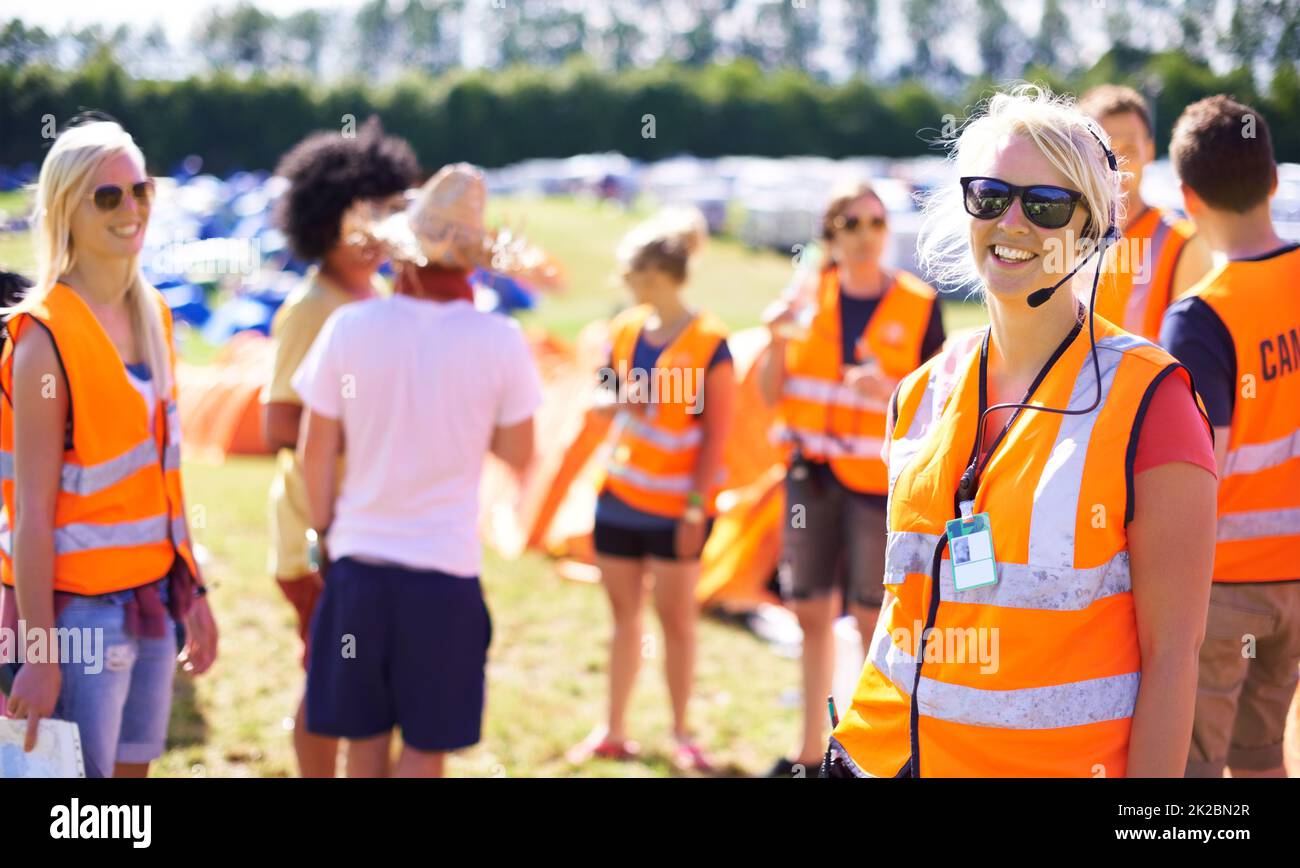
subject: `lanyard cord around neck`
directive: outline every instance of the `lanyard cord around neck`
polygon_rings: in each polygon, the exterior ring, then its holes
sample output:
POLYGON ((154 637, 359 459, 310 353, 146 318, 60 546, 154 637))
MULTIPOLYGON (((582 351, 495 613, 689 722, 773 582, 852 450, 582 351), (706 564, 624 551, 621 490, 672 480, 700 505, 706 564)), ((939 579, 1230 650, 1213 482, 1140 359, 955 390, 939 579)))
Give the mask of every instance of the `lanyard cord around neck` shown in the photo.
MULTIPOLYGON (((1053 408, 1025 403, 1001 403, 982 409, 978 418, 975 451, 967 468, 960 480, 957 496, 959 502, 973 500, 980 472, 988 461, 980 461, 985 418, 988 413, 1000 409, 1016 409, 1015 413, 994 441, 993 448, 998 445, 1022 410, 1034 410, 1065 415, 1084 415, 1092 412, 1100 405, 1102 398, 1101 376, 1095 337, 1095 315, 1093 314, 1103 256, 1098 255, 1089 304, 1085 312, 1087 316, 1091 356, 1096 384, 1096 392, 1093 402, 1084 409, 1053 408)), ((1080 326, 1076 325, 1062 344, 1040 371, 1026 396, 1026 401, 1052 368, 1077 333, 1080 326)), ((991 326, 981 348, 980 404, 984 401, 988 346, 991 335, 991 326)))

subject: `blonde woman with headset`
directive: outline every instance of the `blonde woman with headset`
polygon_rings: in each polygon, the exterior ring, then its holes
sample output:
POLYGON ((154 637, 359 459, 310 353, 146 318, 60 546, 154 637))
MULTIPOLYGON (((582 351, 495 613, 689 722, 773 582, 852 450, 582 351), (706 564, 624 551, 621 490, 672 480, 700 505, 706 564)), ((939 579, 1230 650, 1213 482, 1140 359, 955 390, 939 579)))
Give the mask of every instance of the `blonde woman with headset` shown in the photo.
POLYGON ((170 312, 160 294, 145 281, 138 263, 155 190, 140 149, 118 123, 94 120, 68 129, 56 139, 43 164, 36 191, 37 281, 18 304, 5 310, 8 337, 0 363, 0 437, 5 525, 0 537, 5 623, 23 619, 29 631, 76 631, 103 636, 102 659, 30 660, 16 673, 6 712, 28 722, 27 749, 34 747, 40 719, 53 716, 77 722, 88 775, 145 777, 149 762, 162 754, 168 724, 177 651, 177 621, 187 627, 188 639, 180 658, 195 675, 209 668, 216 656, 217 633, 193 559, 181 488, 170 312))
POLYGON ((825 776, 1180 776, 1186 763, 1214 548, 1216 472, 1210 429, 1185 369, 1162 349, 1091 314, 1066 285, 1079 272, 1093 289, 1104 248, 1118 238, 1121 172, 1098 127, 1062 98, 1026 84, 992 97, 984 113, 965 127, 951 149, 961 179, 930 199, 920 242, 923 263, 943 281, 980 286, 992 324, 949 347, 902 381, 891 402, 886 440, 889 481, 886 601, 854 699, 833 733, 822 770, 825 776))

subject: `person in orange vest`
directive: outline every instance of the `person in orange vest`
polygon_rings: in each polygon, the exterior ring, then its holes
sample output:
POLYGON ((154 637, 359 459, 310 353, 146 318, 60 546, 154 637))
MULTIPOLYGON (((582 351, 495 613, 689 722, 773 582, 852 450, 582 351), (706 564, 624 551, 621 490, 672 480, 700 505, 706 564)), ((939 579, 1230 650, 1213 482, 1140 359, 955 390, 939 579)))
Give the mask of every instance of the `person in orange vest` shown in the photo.
POLYGON ((27 659, 14 679, 6 713, 27 720, 27 750, 34 746, 40 718, 55 717, 77 722, 88 776, 144 777, 165 746, 178 648, 177 623, 183 623, 188 638, 179 656, 188 672, 203 673, 216 658, 217 634, 193 554, 182 494, 171 316, 163 297, 143 278, 138 263, 155 190, 139 148, 117 122, 90 118, 58 135, 41 167, 36 194, 37 280, 20 302, 4 310, 8 337, 0 363, 0 473, 5 513, 0 535, 0 576, 4 585, 3 619, 7 629, 23 620, 28 630, 104 637, 82 643, 82 659, 27 659), (85 657, 91 647, 102 649, 102 659, 85 657))
MULTIPOLYGON (((405 208, 404 190, 416 180, 420 168, 410 145, 399 138, 384 135, 376 117, 369 120, 352 138, 335 132, 317 132, 295 145, 281 160, 275 173, 290 183, 277 204, 277 219, 295 256, 314 265, 276 313, 270 331, 276 346, 270 378, 262 393, 264 438, 277 457, 270 493, 271 542, 269 568, 286 600, 294 609, 303 646, 302 665, 307 666, 311 623, 325 585, 320 575, 309 566, 306 535, 311 526, 305 480, 296 451, 304 408, 291 380, 331 313, 349 303, 377 297, 385 290, 377 272, 384 260, 377 243, 353 243, 351 228, 343 224, 355 206, 369 206, 386 215, 405 208)), ((305 700, 299 700, 291 739, 302 777, 335 777, 339 740, 307 732, 305 700)))
POLYGON ((1104 129, 1123 170, 1123 239, 1110 249, 1111 262, 1098 292, 1096 313, 1125 330, 1156 341, 1163 314, 1170 303, 1185 294, 1211 267, 1211 253, 1204 240, 1196 234, 1196 227, 1173 212, 1147 204, 1140 195, 1143 171, 1155 158, 1155 144, 1150 112, 1142 95, 1130 87, 1107 84, 1092 88, 1080 98, 1079 107, 1104 129))
POLYGON ((1233 777, 1284 776, 1283 744, 1287 715, 1297 686, 1300 661, 1300 367, 1300 244, 1284 241, 1273 226, 1269 202, 1279 183, 1268 124, 1262 113, 1224 96, 1213 96, 1188 106, 1175 124, 1170 150, 1189 214, 1222 262, 1165 314, 1160 341, 1190 369, 1216 431, 1215 450, 1222 477, 1218 495, 1217 543, 1205 641, 1201 648, 1196 713, 1186 775, 1220 777, 1226 765, 1233 777))
POLYGON ((991 326, 957 341, 902 381, 890 402, 887 459, 890 484, 885 581, 888 593, 853 700, 833 731, 822 768, 825 777, 1181 776, 1192 729, 1197 653, 1204 629, 1213 554, 1215 479, 1211 432, 1183 367, 1163 349, 1092 314, 1066 285, 1081 271, 1096 285, 1107 244, 1118 238, 1119 172, 1100 129, 1066 100, 1030 84, 993 95, 984 114, 966 123, 951 152, 961 182, 939 188, 928 201, 919 244, 923 265, 946 284, 979 286, 989 311, 991 326))
POLYGON ((835 661, 833 625, 846 604, 857 620, 865 648, 883 598, 887 477, 881 457, 887 401, 898 380, 942 348, 945 337, 935 291, 921 279, 901 269, 886 269, 881 262, 887 236, 887 213, 882 201, 867 182, 849 182, 834 191, 822 219, 822 239, 828 251, 810 294, 815 312, 803 334, 787 339, 791 326, 808 313, 796 303, 779 302, 767 313, 772 336, 760 381, 766 401, 779 404, 782 438, 787 446, 786 498, 791 517, 783 532, 784 553, 779 572, 782 593, 794 610, 803 632, 804 727, 802 743, 794 758, 780 757, 768 773, 768 777, 814 776, 825 742, 825 699, 831 688, 835 661))
POLYGON ((665 673, 672 706, 675 766, 684 770, 709 771, 710 762, 690 734, 687 716, 695 659, 699 558, 713 523, 736 386, 725 325, 711 313, 688 306, 684 298, 689 262, 708 234, 699 211, 669 209, 634 229, 621 243, 618 254, 622 278, 637 304, 612 320, 610 365, 601 372, 602 404, 616 414, 614 447, 597 502, 594 531, 596 558, 614 618, 610 660, 608 718, 565 756, 576 765, 594 756, 621 759, 635 755, 639 746, 626 737, 626 710, 642 655, 653 656, 652 636, 642 634, 641 613, 647 576, 652 579, 655 607, 663 629, 665 673))

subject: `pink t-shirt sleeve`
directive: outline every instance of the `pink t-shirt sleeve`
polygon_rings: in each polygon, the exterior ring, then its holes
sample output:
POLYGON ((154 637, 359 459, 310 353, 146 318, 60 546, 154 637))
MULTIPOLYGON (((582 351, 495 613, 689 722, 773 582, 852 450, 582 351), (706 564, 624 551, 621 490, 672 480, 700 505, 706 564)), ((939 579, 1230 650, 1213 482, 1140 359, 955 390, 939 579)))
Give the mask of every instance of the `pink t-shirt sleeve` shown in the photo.
POLYGON ((1135 475, 1149 469, 1173 462, 1186 462, 1202 467, 1217 477, 1217 468, 1210 431, 1196 404, 1193 394, 1183 379, 1176 374, 1171 374, 1161 382, 1152 398, 1141 426, 1133 469, 1135 475))

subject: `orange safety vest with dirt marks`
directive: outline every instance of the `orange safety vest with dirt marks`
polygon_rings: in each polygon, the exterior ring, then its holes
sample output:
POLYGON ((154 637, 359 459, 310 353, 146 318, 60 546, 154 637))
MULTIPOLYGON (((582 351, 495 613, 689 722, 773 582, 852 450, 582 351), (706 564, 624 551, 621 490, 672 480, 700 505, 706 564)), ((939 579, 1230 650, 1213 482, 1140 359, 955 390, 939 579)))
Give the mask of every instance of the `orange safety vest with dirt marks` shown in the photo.
POLYGON ((1300 247, 1268 258, 1227 262, 1211 272, 1192 291, 1218 315, 1231 336, 1235 347, 1237 383, 1224 466, 1220 468, 1217 534, 1214 579, 1220 583, 1300 578, 1300 305, 1300 247))
MULTIPOLYGON (((0 417, 0 487, 5 507, 4 523, 0 530, 0 577, 6 585, 14 585, 11 532, 16 525, 14 467, 13 348, 31 328, 43 328, 51 335, 69 390, 70 440, 66 442, 54 515, 54 590, 84 595, 97 595, 138 587, 167 576, 178 555, 197 578, 183 507, 180 471, 180 426, 173 379, 172 394, 157 406, 151 431, 143 396, 129 383, 122 359, 89 307, 70 287, 56 283, 42 303, 29 313, 15 315, 6 323, 10 337, 0 358, 0 388, 4 389, 0 417)), ((157 294, 166 340, 171 351, 172 329, 170 310, 157 294)))
MULTIPOLYGON (((1160 347, 1095 318, 1103 401, 1089 414, 1065 416, 1027 410, 1018 412, 1005 435, 992 444, 974 496, 973 512, 989 514, 997 582, 957 592, 947 552, 945 523, 959 515, 956 492, 975 449, 988 330, 954 343, 900 385, 889 457, 891 483, 885 577, 886 601, 852 704, 832 735, 831 750, 852 773, 865 776, 1123 777, 1142 668, 1125 530, 1133 511, 1131 454, 1146 406, 1160 382, 1172 374, 1191 384, 1188 372, 1160 347)), ((1032 388, 1028 403, 1084 409, 1094 400, 1096 382, 1086 323, 1076 330, 1032 388)))
POLYGON ((1188 241, 1196 234, 1194 224, 1160 208, 1151 207, 1124 233, 1122 240, 1107 251, 1108 261, 1098 291, 1095 309, 1098 315, 1128 331, 1154 341, 1158 338, 1164 312, 1172 301, 1175 270, 1188 241))
MULTIPOLYGON (((650 401, 639 408, 622 410, 618 417, 619 431, 607 470, 605 487, 624 502, 645 512, 677 518, 686 511, 688 494, 695 488, 694 473, 703 431, 700 418, 704 407, 704 383, 708 365, 728 331, 718 317, 702 312, 660 352, 653 372, 633 372, 633 357, 637 340, 653 308, 644 304, 620 314, 611 324, 612 360, 617 377, 626 384, 629 377, 644 377, 652 392, 650 401)), ((714 516, 717 487, 703 493, 706 512, 714 516)))
MULTIPOLYGON (((807 459, 828 462, 837 479, 851 490, 881 495, 887 491, 887 474, 880 456, 886 424, 885 413, 843 382, 842 368, 847 362, 842 357, 839 270, 832 266, 822 272, 818 289, 818 308, 806 338, 787 341, 785 373, 780 400, 780 439, 786 444, 788 464, 797 448, 807 459)), ((936 292, 920 278, 901 270, 881 299, 860 339, 863 359, 875 357, 885 375, 900 379, 920 366, 923 341, 936 299, 936 292)))

